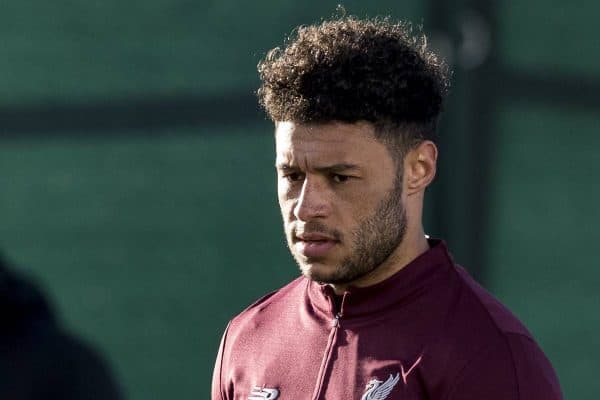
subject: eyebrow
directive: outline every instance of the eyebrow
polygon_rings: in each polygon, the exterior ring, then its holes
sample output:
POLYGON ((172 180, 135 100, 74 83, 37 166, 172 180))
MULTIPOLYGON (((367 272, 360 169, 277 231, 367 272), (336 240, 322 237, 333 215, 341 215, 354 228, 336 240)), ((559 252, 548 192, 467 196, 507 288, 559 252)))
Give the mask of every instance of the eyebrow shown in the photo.
MULTIPOLYGON (((316 171, 321 172, 342 172, 352 170, 356 170, 360 169, 358 165, 346 163, 340 163, 336 164, 312 168, 316 171)), ((298 170, 298 167, 286 163, 276 164, 276 169, 283 171, 298 170)))

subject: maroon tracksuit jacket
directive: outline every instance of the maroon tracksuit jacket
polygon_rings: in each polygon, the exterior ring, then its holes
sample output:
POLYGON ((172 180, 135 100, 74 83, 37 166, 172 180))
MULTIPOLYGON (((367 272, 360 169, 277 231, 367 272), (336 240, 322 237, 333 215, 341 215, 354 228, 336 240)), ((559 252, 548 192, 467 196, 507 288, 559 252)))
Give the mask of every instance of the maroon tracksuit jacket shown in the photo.
POLYGON ((214 372, 212 390, 212 400, 245 400, 272 399, 305 400, 327 399, 334 400, 558 400, 562 398, 557 378, 551 365, 528 331, 509 311, 471 279, 465 271, 454 263, 443 242, 430 240, 430 249, 393 276, 375 286, 350 290, 338 301, 329 287, 300 277, 281 289, 262 298, 231 321, 223 337, 214 372))

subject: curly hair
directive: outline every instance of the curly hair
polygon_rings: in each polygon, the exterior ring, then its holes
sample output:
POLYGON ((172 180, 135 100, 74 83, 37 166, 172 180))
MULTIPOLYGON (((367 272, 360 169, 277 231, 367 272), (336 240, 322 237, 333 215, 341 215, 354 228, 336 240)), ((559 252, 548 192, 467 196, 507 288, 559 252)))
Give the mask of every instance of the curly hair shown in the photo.
POLYGON ((397 143, 400 138, 404 143, 433 138, 443 101, 449 87, 450 73, 444 62, 428 49, 425 35, 407 22, 392 23, 389 18, 359 19, 352 17, 342 17, 315 25, 299 27, 283 48, 273 48, 257 66, 262 83, 257 93, 261 104, 272 121, 293 121, 299 123, 324 123, 334 121, 348 122, 367 121, 374 125, 379 136, 397 143))

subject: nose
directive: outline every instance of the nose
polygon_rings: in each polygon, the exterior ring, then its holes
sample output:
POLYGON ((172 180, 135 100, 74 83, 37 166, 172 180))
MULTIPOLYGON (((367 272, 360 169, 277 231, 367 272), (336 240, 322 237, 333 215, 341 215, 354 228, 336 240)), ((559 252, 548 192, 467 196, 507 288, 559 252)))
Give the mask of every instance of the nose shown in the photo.
POLYGON ((331 204, 330 195, 325 184, 321 182, 314 176, 312 180, 307 176, 304 180, 299 196, 293 210, 294 216, 301 221, 308 221, 315 218, 323 218, 328 216, 331 211, 331 204))

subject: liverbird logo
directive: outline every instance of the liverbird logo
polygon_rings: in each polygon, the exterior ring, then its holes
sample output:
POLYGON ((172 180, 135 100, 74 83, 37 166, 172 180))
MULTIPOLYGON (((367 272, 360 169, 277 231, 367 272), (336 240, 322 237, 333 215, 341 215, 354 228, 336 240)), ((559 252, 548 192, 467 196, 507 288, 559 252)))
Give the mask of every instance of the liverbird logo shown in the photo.
POLYGON ((387 398, 387 397, 398 382, 400 378, 400 374, 398 372, 394 377, 391 373, 388 378, 385 382, 375 379, 371 380, 366 386, 366 391, 361 398, 361 400, 383 400, 387 398))

